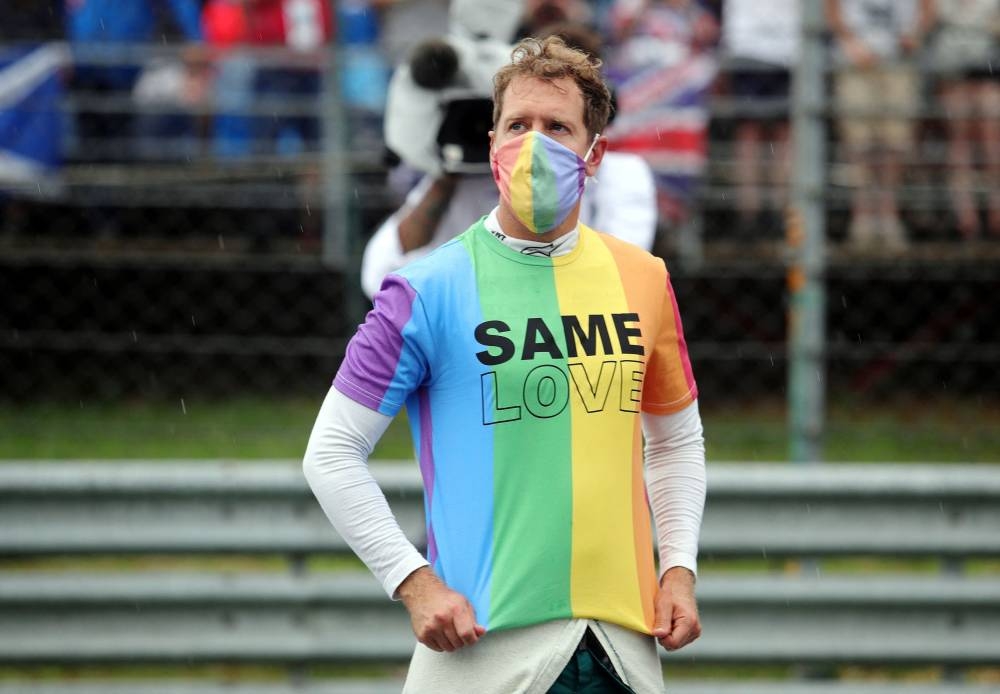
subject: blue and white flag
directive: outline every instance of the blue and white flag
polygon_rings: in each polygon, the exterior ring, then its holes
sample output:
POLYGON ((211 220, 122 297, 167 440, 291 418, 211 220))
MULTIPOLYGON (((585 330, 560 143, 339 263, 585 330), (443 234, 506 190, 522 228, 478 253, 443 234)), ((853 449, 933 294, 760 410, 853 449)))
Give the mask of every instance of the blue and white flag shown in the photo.
POLYGON ((63 124, 60 109, 64 89, 59 71, 69 64, 70 54, 64 44, 47 44, 40 46, 10 48, 0 51, 0 187, 15 187, 51 184, 61 162, 61 152, 63 124))

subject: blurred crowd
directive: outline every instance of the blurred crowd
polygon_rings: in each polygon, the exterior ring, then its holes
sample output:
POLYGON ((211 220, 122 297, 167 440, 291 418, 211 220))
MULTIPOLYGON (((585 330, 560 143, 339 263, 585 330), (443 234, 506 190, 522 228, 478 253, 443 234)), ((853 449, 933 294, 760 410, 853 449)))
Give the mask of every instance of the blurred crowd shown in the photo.
MULTIPOLYGON (((264 154, 284 156, 317 150, 321 132, 318 115, 326 48, 335 42, 344 52, 339 84, 348 109, 363 114, 356 126, 379 129, 394 68, 408 61, 414 48, 449 31, 448 0, 127 0, 8 0, 0 30, 5 56, 18 45, 66 39, 74 54, 65 78, 79 104, 69 132, 75 159, 118 159, 138 154, 179 156, 208 153, 221 158, 264 154), (139 44, 180 48, 170 52, 142 51, 139 44)), ((613 150, 639 154, 649 165, 655 181, 660 225, 684 224, 696 206, 708 166, 713 114, 722 103, 732 124, 727 176, 735 190, 733 233, 749 238, 781 226, 790 160, 791 71, 799 53, 799 0, 524 0, 519 22, 507 40, 549 32, 555 24, 585 26, 599 35, 607 77, 617 96, 616 117, 607 134, 613 150)), ((938 154, 941 182, 949 192, 950 233, 968 239, 1000 233, 1000 0, 824 0, 829 36, 831 139, 840 181, 850 193, 845 241, 856 248, 905 249, 910 241, 898 194, 913 158, 938 154), (941 147, 924 146, 932 134, 941 147)))

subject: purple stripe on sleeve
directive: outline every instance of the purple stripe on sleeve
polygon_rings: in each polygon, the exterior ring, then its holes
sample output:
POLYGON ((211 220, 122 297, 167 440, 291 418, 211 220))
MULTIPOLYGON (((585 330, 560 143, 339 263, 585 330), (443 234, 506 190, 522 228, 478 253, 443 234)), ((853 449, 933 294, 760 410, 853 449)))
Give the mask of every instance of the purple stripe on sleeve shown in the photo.
POLYGON ((411 318, 415 292, 406 280, 396 275, 389 275, 384 282, 381 289, 374 299, 374 306, 348 345, 344 359, 334 380, 334 385, 344 394, 363 405, 386 414, 395 414, 403 403, 387 401, 386 394, 395 374, 401 357, 403 346, 402 331, 411 318))
POLYGON ((433 515, 432 508, 435 473, 433 450, 433 438, 431 408, 429 394, 427 388, 421 388, 418 393, 420 437, 419 464, 424 486, 427 506, 426 511, 427 521, 426 519, 428 542, 428 561, 434 565, 438 555, 438 550, 432 522, 433 515))

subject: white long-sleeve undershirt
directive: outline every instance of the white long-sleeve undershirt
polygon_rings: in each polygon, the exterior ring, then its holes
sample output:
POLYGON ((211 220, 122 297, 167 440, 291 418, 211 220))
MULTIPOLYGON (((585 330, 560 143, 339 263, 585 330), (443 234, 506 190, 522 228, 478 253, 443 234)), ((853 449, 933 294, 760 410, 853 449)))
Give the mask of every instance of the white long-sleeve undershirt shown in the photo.
MULTIPOLYGON (((429 564, 401 530, 367 464, 370 453, 392 419, 360 404, 331 387, 321 408, 309 440, 303 464, 306 479, 332 525, 381 583, 387 594, 394 597, 399 584, 413 571, 429 564)), ((646 484, 659 543, 661 573, 674 566, 681 566, 697 572, 697 546, 705 494, 704 447, 700 415, 696 401, 680 412, 669 415, 641 414, 646 446, 646 484)))

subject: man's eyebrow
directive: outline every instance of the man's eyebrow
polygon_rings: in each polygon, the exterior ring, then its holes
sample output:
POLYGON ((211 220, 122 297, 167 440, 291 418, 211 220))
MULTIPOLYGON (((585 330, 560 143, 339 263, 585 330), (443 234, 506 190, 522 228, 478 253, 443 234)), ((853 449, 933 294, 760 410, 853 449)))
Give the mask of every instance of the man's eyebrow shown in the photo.
MULTIPOLYGON (((547 124, 556 124, 568 127, 573 127, 572 118, 565 113, 560 115, 547 115, 542 117, 547 124)), ((513 112, 505 115, 500 119, 499 123, 508 123, 528 119, 536 117, 532 114, 517 112, 513 112)))

